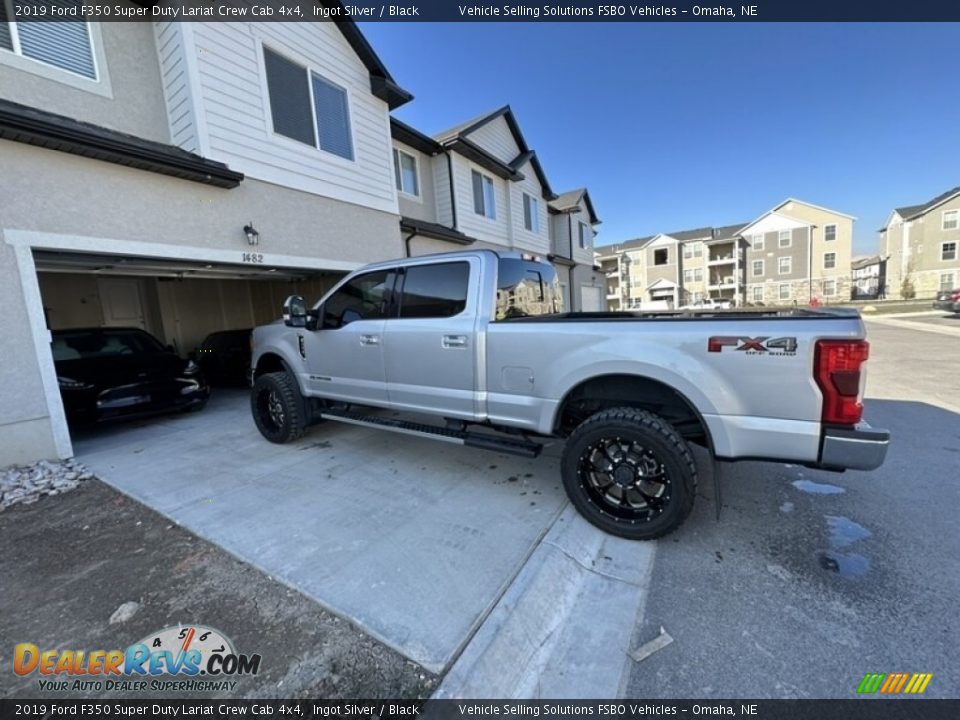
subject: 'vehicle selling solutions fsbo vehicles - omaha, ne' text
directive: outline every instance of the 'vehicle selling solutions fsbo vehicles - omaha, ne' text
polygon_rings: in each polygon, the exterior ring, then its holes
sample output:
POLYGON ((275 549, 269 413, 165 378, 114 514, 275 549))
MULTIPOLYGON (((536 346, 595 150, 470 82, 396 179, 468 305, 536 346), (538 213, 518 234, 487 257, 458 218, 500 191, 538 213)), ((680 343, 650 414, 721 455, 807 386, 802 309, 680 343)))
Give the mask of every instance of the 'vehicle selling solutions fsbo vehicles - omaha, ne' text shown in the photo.
POLYGON ((290 296, 284 306, 284 320, 253 330, 251 407, 258 429, 270 442, 290 442, 321 420, 334 420, 534 457, 551 438, 563 440, 562 481, 573 504, 590 522, 610 533, 632 539, 654 539, 679 527, 693 508, 698 472, 689 443, 705 445, 716 460, 771 460, 839 471, 876 469, 884 462, 890 433, 869 427, 861 417, 868 345, 858 312, 839 309, 756 309, 657 312, 561 312, 561 295, 554 266, 526 254, 480 250, 403 259, 366 266, 347 276, 310 310, 301 296, 290 296), (381 414, 377 408, 435 416, 435 425, 381 414))

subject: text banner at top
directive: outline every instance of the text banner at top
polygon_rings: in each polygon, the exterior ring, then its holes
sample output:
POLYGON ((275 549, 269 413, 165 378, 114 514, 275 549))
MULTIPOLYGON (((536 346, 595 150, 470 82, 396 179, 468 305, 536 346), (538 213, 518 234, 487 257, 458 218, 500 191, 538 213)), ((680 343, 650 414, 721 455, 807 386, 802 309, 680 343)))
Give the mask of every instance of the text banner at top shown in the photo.
POLYGON ((363 0, 342 3, 329 0, 130 0, 120 1, 74 0, 12 0, 13 20, 18 22, 87 20, 98 21, 174 21, 277 22, 355 21, 366 22, 777 22, 960 22, 960 1, 954 0, 804 0, 750 0, 746 3, 705 4, 688 2, 613 4, 582 0, 554 2, 525 2, 468 0, 429 0, 382 2, 363 0))

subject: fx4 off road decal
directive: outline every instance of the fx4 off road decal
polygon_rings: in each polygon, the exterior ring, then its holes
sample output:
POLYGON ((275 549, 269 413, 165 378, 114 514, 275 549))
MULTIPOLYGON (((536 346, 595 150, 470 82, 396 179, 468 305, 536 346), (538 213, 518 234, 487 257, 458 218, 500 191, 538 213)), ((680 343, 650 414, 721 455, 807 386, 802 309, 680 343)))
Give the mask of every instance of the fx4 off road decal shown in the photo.
POLYGON ((721 352, 728 348, 751 355, 791 356, 796 355, 798 345, 796 337, 775 337, 715 336, 708 339, 708 352, 721 352))

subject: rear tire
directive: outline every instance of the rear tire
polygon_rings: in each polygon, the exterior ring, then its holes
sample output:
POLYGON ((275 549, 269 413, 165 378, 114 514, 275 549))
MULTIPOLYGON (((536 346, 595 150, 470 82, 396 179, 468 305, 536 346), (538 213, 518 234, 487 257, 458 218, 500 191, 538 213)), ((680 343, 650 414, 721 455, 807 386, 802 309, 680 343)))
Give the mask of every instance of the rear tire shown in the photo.
POLYGON ((251 409, 256 426, 262 435, 269 441, 280 444, 291 442, 303 436, 307 427, 306 414, 302 397, 295 381, 288 372, 282 371, 262 375, 256 378, 251 393, 251 409))
POLYGON ((562 476, 565 489, 572 503, 589 522, 608 533, 633 540, 649 540, 664 536, 680 527, 692 510, 696 489, 697 469, 688 445, 674 428, 657 415, 630 407, 619 407, 598 412, 579 425, 568 438, 562 460, 562 476))

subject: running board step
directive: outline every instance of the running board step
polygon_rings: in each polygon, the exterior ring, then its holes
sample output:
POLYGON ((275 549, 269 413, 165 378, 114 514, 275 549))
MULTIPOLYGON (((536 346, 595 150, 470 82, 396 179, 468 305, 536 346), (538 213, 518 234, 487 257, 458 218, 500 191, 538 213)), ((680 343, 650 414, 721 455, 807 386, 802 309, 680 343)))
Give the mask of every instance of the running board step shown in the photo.
POLYGON ((542 448, 542 444, 452 429, 379 416, 364 415, 356 413, 332 411, 324 411, 318 416, 324 419, 433 439, 466 446, 512 454, 530 458, 537 458, 542 448))

